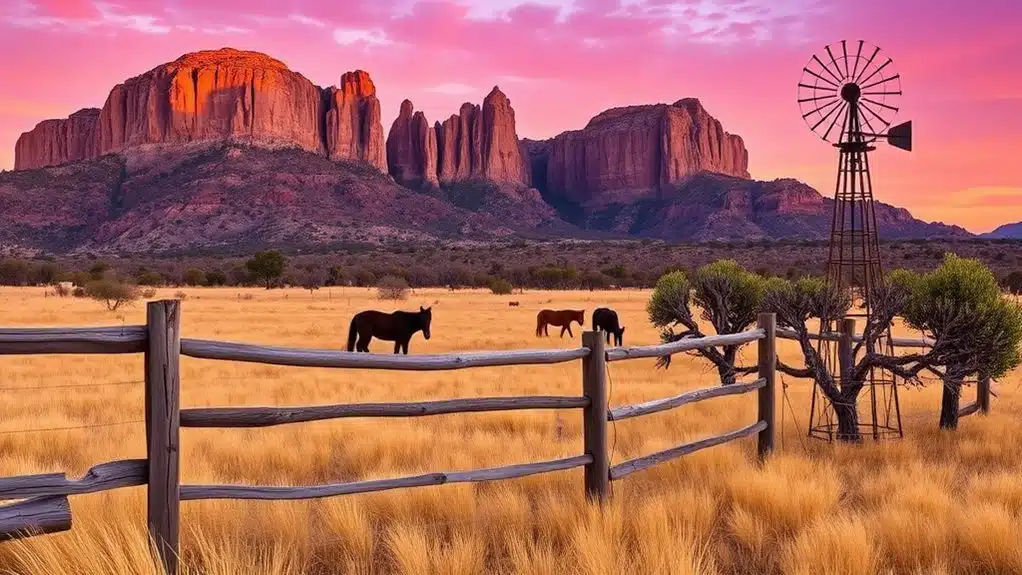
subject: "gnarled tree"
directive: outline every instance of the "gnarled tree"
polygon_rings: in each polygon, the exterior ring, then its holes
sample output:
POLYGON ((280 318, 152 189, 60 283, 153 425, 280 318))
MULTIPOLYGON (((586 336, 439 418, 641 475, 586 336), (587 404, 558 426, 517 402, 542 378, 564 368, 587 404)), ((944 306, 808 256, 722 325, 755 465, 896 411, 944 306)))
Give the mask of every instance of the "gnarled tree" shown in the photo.
MULTIPOLYGON (((666 274, 659 279, 646 307, 651 323, 661 330, 661 342, 669 343, 690 337, 704 337, 692 304, 698 307, 699 318, 709 323, 717 335, 740 333, 754 324, 761 306, 764 293, 765 280, 759 275, 749 272, 733 260, 721 260, 702 267, 692 274, 691 282, 682 270, 666 274)), ((736 365, 740 345, 710 346, 690 352, 705 358, 715 365, 723 385, 734 384, 738 375, 755 372, 756 366, 741 367, 736 365)), ((658 359, 657 366, 667 368, 670 364, 670 355, 658 359)))
MULTIPOLYGON (((812 319, 844 317, 852 305, 850 293, 829 288, 824 279, 806 277, 794 282, 778 278, 768 279, 763 304, 764 310, 776 313, 779 326, 793 329, 805 362, 805 368, 796 368, 778 361, 778 369, 792 376, 812 378, 830 403, 838 422, 837 438, 842 441, 857 441, 861 439, 857 406, 857 399, 865 385, 872 368, 893 363, 903 365, 878 351, 878 344, 892 321, 902 310, 912 292, 903 274, 892 274, 888 281, 874 289, 870 321, 864 326, 862 335, 852 352, 853 363, 844 379, 831 372, 820 352, 815 339, 816 331, 809 325, 812 319)), ((906 368, 903 372, 906 376, 911 372, 906 368)), ((914 364, 914 360, 905 362, 914 364)))
POLYGON ((933 348, 922 359, 942 380, 942 399, 939 426, 943 429, 957 428, 962 384, 969 378, 997 378, 1017 367, 1022 361, 1019 345, 1022 340, 1022 307, 1005 299, 992 272, 977 260, 965 259, 949 253, 940 267, 914 279, 912 294, 904 314, 906 322, 933 340, 933 348))

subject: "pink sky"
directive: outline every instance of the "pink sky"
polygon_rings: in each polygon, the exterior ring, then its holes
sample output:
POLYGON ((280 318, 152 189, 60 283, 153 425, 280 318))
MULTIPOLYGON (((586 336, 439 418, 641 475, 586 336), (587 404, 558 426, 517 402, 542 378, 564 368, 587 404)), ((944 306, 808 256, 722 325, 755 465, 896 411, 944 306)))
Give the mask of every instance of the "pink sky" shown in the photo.
POLYGON ((583 126, 591 116, 609 107, 698 97, 727 130, 744 137, 750 156, 750 170, 754 178, 795 177, 832 196, 837 152, 808 132, 795 101, 801 70, 811 55, 833 41, 863 39, 881 46, 894 60, 905 92, 896 121, 914 120, 915 151, 908 153, 883 147, 871 158, 877 199, 908 208, 918 217, 958 224, 978 233, 1022 216, 1022 2, 1014 0, 487 0, 2 0, 0 18, 0 168, 11 169, 17 136, 45 118, 64 117, 82 107, 101 107, 111 86, 190 51, 228 46, 268 53, 322 86, 335 84, 345 70, 367 69, 377 84, 387 130, 402 99, 409 98, 431 121, 451 115, 463 101, 479 102, 498 83, 515 106, 519 137, 543 138, 583 126))

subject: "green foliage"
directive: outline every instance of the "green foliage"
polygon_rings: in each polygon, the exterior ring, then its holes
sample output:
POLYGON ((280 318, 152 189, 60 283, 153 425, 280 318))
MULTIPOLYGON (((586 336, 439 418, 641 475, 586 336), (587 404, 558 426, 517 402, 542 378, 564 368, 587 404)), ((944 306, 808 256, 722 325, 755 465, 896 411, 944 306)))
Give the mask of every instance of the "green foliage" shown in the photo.
POLYGON ((691 285, 683 271, 674 271, 659 277, 646 308, 649 319, 653 326, 659 328, 665 328, 674 324, 682 313, 689 310, 689 306, 691 290, 691 285))
POLYGON ((510 295, 513 291, 513 287, 511 283, 502 278, 495 278, 491 280, 489 287, 491 291, 494 295, 510 295))
POLYGON ((227 276, 222 271, 218 270, 214 270, 206 273, 205 276, 206 284, 210 286, 222 286, 227 284, 227 276))
POLYGON ((762 309, 777 314, 778 325, 804 331, 810 318, 820 318, 824 313, 831 317, 841 317, 851 308, 852 302, 848 292, 829 289, 826 280, 820 277, 806 276, 794 281, 781 278, 771 278, 765 282, 762 309))
POLYGON ((257 252, 251 259, 246 262, 246 268, 251 276, 256 280, 264 284, 267 289, 271 289, 273 281, 282 276, 286 263, 286 258, 278 251, 274 250, 257 252))
POLYGON ((694 301, 702 310, 702 318, 712 323, 717 333, 737 333, 754 323, 761 306, 765 291, 765 282, 762 276, 747 271, 734 260, 721 260, 699 268, 694 276, 694 301))
POLYGON ((159 272, 153 271, 140 271, 135 278, 136 284, 143 286, 159 286, 164 284, 164 278, 159 272))
POLYGON ((958 377, 979 373, 997 378, 1022 363, 1018 344, 1022 341, 1022 307, 1005 299, 992 272, 978 260, 962 258, 949 253, 940 267, 914 280, 912 293, 904 314, 906 322, 912 327, 924 331, 936 340, 935 348, 941 351, 940 363, 958 377))
POLYGON ((201 269, 195 268, 189 268, 184 273, 182 277, 184 283, 189 286, 203 286, 206 282, 206 274, 201 269))
POLYGON ((135 285, 111 279, 106 278, 89 282, 84 289, 84 294, 97 301, 104 303, 109 311, 114 311, 123 305, 132 303, 139 298, 139 292, 135 285))
POLYGON ((92 280, 98 280, 103 279, 106 273, 110 268, 109 264, 101 260, 97 261, 89 268, 88 273, 92 280))

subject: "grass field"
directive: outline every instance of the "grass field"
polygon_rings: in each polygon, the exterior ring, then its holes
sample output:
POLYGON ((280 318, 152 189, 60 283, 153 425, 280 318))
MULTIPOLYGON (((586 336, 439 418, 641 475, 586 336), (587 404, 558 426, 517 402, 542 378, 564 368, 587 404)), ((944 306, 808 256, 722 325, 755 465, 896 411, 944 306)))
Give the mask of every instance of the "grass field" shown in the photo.
MULTIPOLYGON (((994 385, 993 415, 966 417, 956 433, 938 433, 939 388, 901 391, 906 440, 855 447, 826 445, 804 439, 811 389, 807 381, 789 379, 778 454, 762 468, 756 464, 753 439, 713 448, 615 482, 613 502, 602 509, 584 504, 581 470, 485 484, 439 486, 301 502, 183 502, 182 549, 188 573, 217 574, 633 574, 725 574, 1021 573, 1022 515, 1022 376, 1018 372, 994 385)), ((494 466, 581 454, 581 411, 540 411, 398 419, 353 419, 249 430, 182 430, 182 481, 187 483, 312 484, 494 466)), ((144 456, 142 356, 0 356, 0 476, 59 471, 77 476, 98 462, 144 456), (75 430, 24 431, 95 425, 75 430)), ((581 383, 579 363, 424 373, 373 372, 277 367, 187 359, 182 364, 183 407, 317 404, 523 394, 579 394, 581 383)), ((607 305, 619 311, 629 345, 657 343, 644 311, 649 292, 532 292, 505 298, 479 292, 417 290, 399 308, 434 305, 433 339, 413 338, 410 353, 578 346, 581 339, 534 338, 535 312, 542 307, 587 309, 607 305)), ((305 347, 342 348, 352 314, 365 308, 395 310, 393 303, 376 301, 374 289, 337 289, 316 291, 188 289, 181 324, 184 336, 305 347)), ((19 574, 158 574, 149 557, 145 533, 145 491, 142 487, 73 498, 74 531, 0 545, 0 572, 19 574)), ((717 399, 611 426, 612 461, 616 462, 754 422, 756 414, 754 395, 717 399)), ((0 288, 0 326, 144 324, 144 304, 110 312, 93 301, 44 296, 43 289, 0 288)), ((655 370, 651 359, 610 364, 612 407, 715 384, 716 373, 696 358, 680 355, 669 370, 655 370)), ((794 362, 793 347, 784 341, 781 355, 794 362)), ((376 341, 372 350, 390 354, 391 345, 376 341)))

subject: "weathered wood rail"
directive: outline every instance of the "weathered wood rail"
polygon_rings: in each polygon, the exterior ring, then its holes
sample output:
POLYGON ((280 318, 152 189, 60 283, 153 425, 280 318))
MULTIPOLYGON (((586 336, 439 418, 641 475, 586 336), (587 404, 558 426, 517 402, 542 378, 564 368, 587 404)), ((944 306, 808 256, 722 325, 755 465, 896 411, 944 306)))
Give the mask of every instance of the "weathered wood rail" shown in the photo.
MULTIPOLYGON (((759 458, 765 458, 774 450, 776 342, 777 337, 791 338, 794 334, 776 328, 773 314, 761 314, 756 328, 739 334, 684 339, 668 344, 607 349, 600 333, 584 332, 581 348, 561 350, 518 350, 494 352, 415 355, 370 354, 318 349, 304 349, 180 338, 180 302, 173 300, 147 303, 147 325, 125 327, 0 329, 0 355, 27 354, 145 354, 145 395, 146 459, 117 461, 96 465, 78 480, 56 473, 0 478, 0 501, 21 500, 0 507, 0 540, 70 530, 71 513, 67 497, 140 485, 147 485, 148 529, 170 574, 178 569, 180 501, 211 499, 297 500, 454 483, 504 480, 583 467, 585 494, 599 502, 609 498, 611 482, 696 451, 755 435, 759 458), (461 413, 525 410, 582 409, 583 453, 560 459, 473 470, 426 473, 412 476, 309 486, 187 485, 180 484, 180 428, 254 428, 353 417, 419 417, 461 413), (582 383, 580 396, 488 397, 400 403, 370 403, 285 407, 212 407, 180 408, 180 356, 211 360, 237 361, 300 367, 425 371, 580 362, 582 383), (608 405, 607 362, 651 358, 719 345, 740 345, 752 343, 758 346, 758 373, 752 381, 686 392, 676 396, 611 409, 608 405), (662 412, 705 400, 753 392, 757 393, 758 419, 743 428, 694 441, 614 465, 609 461, 608 424, 662 412)), ((988 411, 989 397, 964 408, 963 412, 988 411)), ((925 340, 898 340, 894 345, 927 346, 925 340)))

